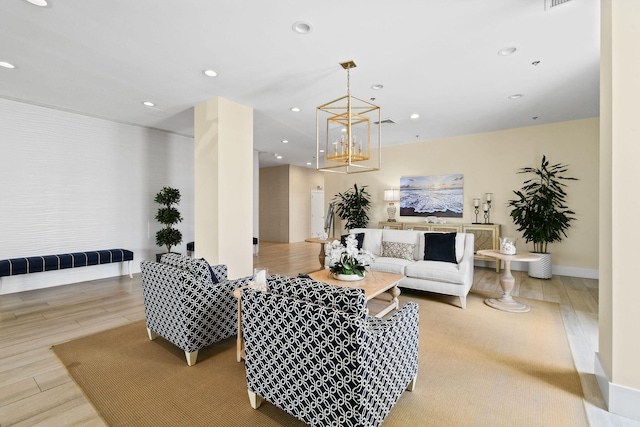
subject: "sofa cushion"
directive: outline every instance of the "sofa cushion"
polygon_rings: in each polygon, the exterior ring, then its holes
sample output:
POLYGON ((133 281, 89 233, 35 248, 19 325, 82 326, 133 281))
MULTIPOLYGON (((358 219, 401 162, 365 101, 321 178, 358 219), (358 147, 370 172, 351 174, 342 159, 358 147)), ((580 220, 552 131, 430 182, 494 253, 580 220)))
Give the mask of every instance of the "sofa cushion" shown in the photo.
POLYGON ((415 261, 411 260, 411 261, 405 259, 386 257, 374 257, 374 261, 370 265, 369 269, 374 271, 373 275, 377 271, 398 274, 404 275, 405 267, 414 263, 415 261))
POLYGON ((404 276, 420 279, 430 280, 449 283, 460 284, 464 284, 464 274, 459 268, 457 264, 437 261, 417 261, 406 266, 404 272, 404 276))
POLYGON ((453 263, 457 264, 455 239, 456 233, 425 233, 425 243, 424 260, 429 261, 439 261, 453 263))
POLYGON ((350 230, 350 233, 365 233, 365 237, 362 249, 370 251, 373 254, 378 256, 381 255, 382 229, 372 229, 360 228, 350 230))
POLYGON ((405 259, 411 261, 414 259, 414 254, 415 244, 396 242, 392 242, 382 241, 382 256, 387 257, 405 259))
POLYGON ((279 275, 274 275, 267 278, 267 288, 269 292, 329 307, 353 314, 359 317, 365 317, 367 313, 367 307, 365 294, 363 289, 336 286, 306 278, 298 277, 293 278, 279 275))

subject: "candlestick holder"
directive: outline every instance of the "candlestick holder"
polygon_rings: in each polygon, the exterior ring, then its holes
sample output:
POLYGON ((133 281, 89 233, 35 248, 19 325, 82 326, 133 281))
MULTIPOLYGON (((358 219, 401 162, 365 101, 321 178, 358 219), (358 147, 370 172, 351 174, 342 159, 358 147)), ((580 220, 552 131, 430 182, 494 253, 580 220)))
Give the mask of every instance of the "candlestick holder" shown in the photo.
POLYGON ((485 224, 489 225, 493 224, 490 221, 490 215, 491 203, 491 199, 487 200, 483 206, 485 224))
POLYGON ((475 222, 472 223, 475 224, 480 224, 480 222, 478 222, 478 218, 480 203, 480 199, 478 198, 474 198, 473 201, 475 217, 475 222))

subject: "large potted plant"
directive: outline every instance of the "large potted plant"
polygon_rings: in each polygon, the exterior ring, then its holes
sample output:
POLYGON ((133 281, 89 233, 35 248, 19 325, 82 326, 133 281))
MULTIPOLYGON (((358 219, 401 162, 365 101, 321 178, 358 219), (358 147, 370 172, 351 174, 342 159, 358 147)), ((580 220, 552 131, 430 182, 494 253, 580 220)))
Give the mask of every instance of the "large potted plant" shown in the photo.
POLYGON ((552 278, 551 254, 547 252, 549 243, 560 242, 567 236, 566 231, 570 226, 575 214, 566 204, 565 181, 578 180, 575 178, 564 176, 568 169, 567 165, 559 164, 550 165, 548 159, 543 155, 540 168, 521 168, 518 173, 535 174, 533 178, 524 181, 522 189, 514 192, 518 199, 509 200, 508 205, 513 208, 510 215, 527 243, 532 241, 534 245, 534 252, 542 258, 539 262, 529 263, 529 276, 539 278, 552 278))
POLYGON ((366 228, 369 220, 368 213, 370 206, 370 195, 366 190, 367 185, 359 188, 355 183, 353 187, 343 193, 339 193, 334 197, 333 201, 336 208, 336 212, 341 219, 346 220, 345 229, 350 230, 356 228, 366 228))
MULTIPOLYGON (((156 233, 156 244, 161 247, 165 245, 167 252, 171 252, 171 248, 182 242, 182 233, 172 226, 184 220, 175 206, 180 202, 181 196, 179 190, 169 187, 165 187, 155 195, 154 201, 161 205, 156 214, 155 219, 165 226, 156 233)), ((162 254, 156 254, 156 259, 158 262, 162 254)))

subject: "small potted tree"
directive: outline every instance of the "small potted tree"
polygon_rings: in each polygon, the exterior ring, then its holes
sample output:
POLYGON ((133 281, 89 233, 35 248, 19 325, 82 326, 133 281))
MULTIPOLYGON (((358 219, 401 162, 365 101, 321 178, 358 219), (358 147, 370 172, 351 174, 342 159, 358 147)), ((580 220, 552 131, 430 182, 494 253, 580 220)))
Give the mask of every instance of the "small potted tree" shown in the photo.
POLYGON ((354 228, 366 228, 369 220, 368 211, 370 208, 370 196, 366 189, 367 186, 358 187, 355 183, 352 190, 351 188, 343 193, 338 193, 333 199, 336 212, 341 219, 346 221, 345 227, 348 231, 354 228))
POLYGON ((508 206, 512 207, 511 216, 519 231, 521 231, 526 242, 533 242, 535 254, 539 255, 542 259, 537 262, 529 263, 529 276, 537 278, 552 278, 551 254, 547 252, 548 243, 559 242, 567 236, 566 231, 574 219, 575 212, 566 206, 565 181, 578 179, 562 175, 568 171, 567 165, 559 164, 550 165, 548 159, 543 155, 540 168, 521 168, 517 173, 533 173, 535 177, 524 181, 522 189, 514 192, 518 199, 508 201, 508 206))
MULTIPOLYGON (((155 219, 165 226, 156 233, 156 244, 161 247, 165 245, 167 253, 171 252, 171 248, 182 242, 182 233, 172 226, 184 220, 175 206, 180 202, 181 196, 179 190, 169 187, 165 187, 155 195, 154 201, 161 205, 156 214, 155 219)), ((159 262, 160 258, 163 254, 156 254, 156 261, 159 262)))

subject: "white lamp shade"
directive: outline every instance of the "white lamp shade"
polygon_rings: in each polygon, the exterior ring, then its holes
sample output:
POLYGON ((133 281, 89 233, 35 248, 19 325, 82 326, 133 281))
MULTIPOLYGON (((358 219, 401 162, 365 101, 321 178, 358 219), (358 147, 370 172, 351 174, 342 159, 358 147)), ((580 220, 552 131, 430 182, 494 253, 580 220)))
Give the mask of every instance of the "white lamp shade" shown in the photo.
POLYGON ((395 201, 399 200, 399 190, 395 189, 387 189, 385 190, 384 191, 384 201, 395 201))

